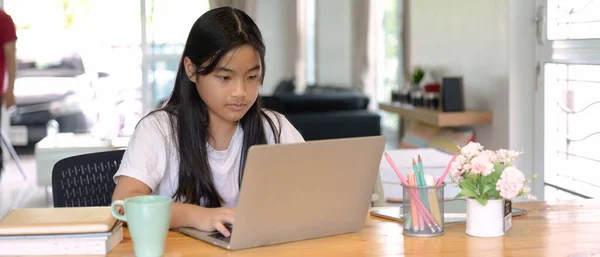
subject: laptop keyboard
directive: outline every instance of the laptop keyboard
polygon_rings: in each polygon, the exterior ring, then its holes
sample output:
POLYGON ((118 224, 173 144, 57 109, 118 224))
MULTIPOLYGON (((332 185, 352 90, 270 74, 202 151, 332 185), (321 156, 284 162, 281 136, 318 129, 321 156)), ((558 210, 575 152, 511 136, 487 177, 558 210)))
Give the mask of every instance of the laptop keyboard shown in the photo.
MULTIPOLYGON (((229 243, 230 241, 230 237, 226 237, 219 232, 218 231, 210 234, 209 235, 209 236, 226 242, 229 243)), ((232 229, 232 226, 230 224, 226 224, 225 226, 231 233, 232 229)))
POLYGON ((230 237, 226 237, 224 236, 219 232, 214 232, 216 233, 209 234, 209 236, 226 242, 229 243, 230 241, 230 237))

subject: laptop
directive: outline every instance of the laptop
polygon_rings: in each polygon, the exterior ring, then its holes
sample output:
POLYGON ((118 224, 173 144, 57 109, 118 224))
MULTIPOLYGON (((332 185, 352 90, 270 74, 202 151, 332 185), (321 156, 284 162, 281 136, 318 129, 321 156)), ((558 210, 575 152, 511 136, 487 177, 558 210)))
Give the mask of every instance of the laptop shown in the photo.
POLYGON ((380 136, 311 141, 301 143, 252 146, 249 150, 236 210, 236 222, 230 227, 231 235, 228 239, 217 232, 204 232, 191 228, 179 228, 180 232, 190 236, 227 249, 235 250, 291 242, 356 232, 363 228, 371 203, 372 195, 385 145, 385 138, 380 136))

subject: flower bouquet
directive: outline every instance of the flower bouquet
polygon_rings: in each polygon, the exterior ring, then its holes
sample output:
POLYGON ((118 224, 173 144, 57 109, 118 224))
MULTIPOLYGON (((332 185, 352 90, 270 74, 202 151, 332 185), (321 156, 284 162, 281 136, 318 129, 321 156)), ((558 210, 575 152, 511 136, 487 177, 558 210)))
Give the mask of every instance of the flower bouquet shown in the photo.
POLYGON ((451 160, 449 173, 451 180, 457 184, 461 190, 457 197, 467 196, 467 234, 475 236, 499 236, 505 233, 504 220, 504 212, 505 200, 511 200, 518 196, 522 196, 532 199, 536 198, 530 194, 531 189, 528 185, 536 176, 527 180, 521 170, 514 166, 514 160, 522 153, 512 150, 501 149, 496 151, 486 150, 480 143, 471 142, 460 149, 459 153, 451 160))

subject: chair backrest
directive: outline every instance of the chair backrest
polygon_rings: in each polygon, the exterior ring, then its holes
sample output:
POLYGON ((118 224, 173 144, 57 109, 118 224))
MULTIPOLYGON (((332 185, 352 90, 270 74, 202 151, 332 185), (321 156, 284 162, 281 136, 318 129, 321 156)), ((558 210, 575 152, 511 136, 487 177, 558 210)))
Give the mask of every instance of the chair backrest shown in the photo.
POLYGON ((112 178, 118 169, 120 165, 125 150, 114 150, 116 151, 99 152, 69 157, 61 160, 56 163, 53 168, 52 179, 52 189, 53 193, 54 207, 77 207, 100 206, 109 206, 115 186, 112 178))

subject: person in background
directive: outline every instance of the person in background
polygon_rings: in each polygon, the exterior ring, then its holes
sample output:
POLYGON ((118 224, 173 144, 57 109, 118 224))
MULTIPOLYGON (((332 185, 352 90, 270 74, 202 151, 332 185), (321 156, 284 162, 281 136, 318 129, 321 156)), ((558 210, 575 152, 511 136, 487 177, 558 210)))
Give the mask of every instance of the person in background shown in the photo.
POLYGON ((185 45, 171 94, 162 107, 150 113, 138 123, 118 170, 114 176, 116 185, 112 201, 148 194, 163 195, 173 197, 171 228, 192 227, 202 231, 218 231, 228 237, 230 233, 226 226, 234 223, 236 206, 246 158, 250 146, 261 144, 276 144, 304 142, 303 137, 282 114, 262 108, 258 94, 265 75, 265 47, 260 30, 252 19, 241 10, 225 7, 210 10, 201 16, 192 26, 185 45))
MULTIPOLYGON (((16 42, 17 38, 15 25, 12 19, 4 10, 0 9, 0 88, 0 98, 3 105, 8 109, 15 105, 14 92, 14 88, 16 72, 16 42)), ((0 178, 4 168, 2 154, 2 149, 0 146, 0 178)), ((1 125, 0 129, 3 129, 1 125)), ((0 119, 1 121, 1 114, 0 119)))

